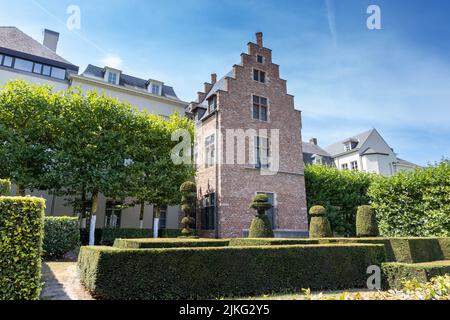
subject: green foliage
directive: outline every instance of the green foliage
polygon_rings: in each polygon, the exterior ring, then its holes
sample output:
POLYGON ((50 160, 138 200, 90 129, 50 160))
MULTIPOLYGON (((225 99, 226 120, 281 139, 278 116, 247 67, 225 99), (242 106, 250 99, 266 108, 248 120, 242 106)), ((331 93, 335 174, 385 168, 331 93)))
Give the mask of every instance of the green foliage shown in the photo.
POLYGON ((182 195, 181 204, 181 209, 183 213, 183 217, 181 221, 183 228, 181 232, 183 236, 191 236, 192 234, 190 227, 195 221, 194 217, 196 212, 196 203, 197 195, 196 193, 197 189, 195 183, 191 182, 192 181, 188 181, 183 183, 180 187, 180 191, 182 195))
POLYGON ((358 207, 356 219, 356 235, 359 237, 375 237, 379 235, 378 228, 375 211, 371 206, 366 205, 358 207))
POLYGON ((338 234, 348 236, 352 236, 356 235, 356 229, 355 225, 356 211, 358 206, 368 204, 370 200, 367 195, 367 191, 373 179, 373 175, 354 171, 341 171, 333 167, 317 165, 309 165, 305 167, 305 179, 308 210, 314 205, 320 204, 326 208, 328 217, 333 231, 338 234))
POLYGON ((381 234, 385 236, 450 236, 450 160, 445 160, 438 164, 424 168, 419 168, 412 172, 403 172, 389 178, 380 177, 375 180, 369 191, 369 195, 372 200, 372 206, 376 209, 379 226, 381 234))
POLYGON ((196 184, 194 182, 190 181, 187 181, 183 183, 180 188, 180 192, 185 193, 196 193, 197 191, 196 184))
POLYGON ((133 249, 164 248, 197 247, 221 247, 229 245, 229 240, 205 239, 190 239, 178 238, 176 239, 131 239, 133 240, 125 239, 116 239, 114 243, 114 247, 118 248, 127 249, 133 249))
POLYGON ((374 245, 295 245, 287 246, 236 247, 147 249, 121 249, 105 247, 81 247, 79 265, 81 272, 81 281, 94 297, 102 299, 152 300, 157 299, 202 299, 262 294, 274 292, 298 291, 302 288, 322 289, 357 288, 366 286, 367 277, 366 272, 368 266, 381 264, 384 260, 384 251, 382 246, 374 245))
POLYGON ((0 300, 38 300, 41 289, 41 263, 43 232, 43 224, 45 203, 44 199, 29 197, 0 197, 0 261, 1 265, 0 270, 0 300))
POLYGON ((351 243, 374 244, 382 244, 385 246, 386 254, 386 262, 417 263, 441 260, 450 260, 450 238, 383 238, 377 237, 375 238, 337 238, 325 240, 323 241, 330 243, 351 243))
POLYGON ((257 211, 257 215, 264 215, 266 211, 272 208, 273 206, 269 202, 267 195, 263 194, 257 194, 250 205, 250 209, 251 208, 257 211))
POLYGON ((284 245, 288 245, 311 244, 319 244, 319 240, 303 239, 292 239, 270 238, 233 238, 229 240, 229 246, 243 246, 241 247, 250 246, 264 246, 273 245, 277 246, 284 245))
MULTIPOLYGON (((435 277, 439 276, 450 275, 450 260, 443 261, 438 261, 422 263, 414 263, 410 264, 406 263, 400 263, 394 262, 381 264, 385 282, 385 287, 396 289, 404 287, 405 280, 411 280, 415 279, 414 283, 426 283, 435 277)), ((410 286, 413 283, 409 282, 410 286)))
POLYGON ((310 210, 309 214, 311 215, 309 234, 310 238, 328 238, 333 237, 333 235, 330 224, 326 216, 326 209, 321 206, 313 206, 310 210))
POLYGON ((77 248, 80 244, 80 235, 78 217, 64 217, 45 217, 44 224, 44 233, 43 248, 44 258, 47 260, 51 260, 61 258, 67 253, 77 248))
POLYGON ((11 190, 11 184, 10 180, 6 179, 0 179, 0 196, 8 196, 10 194, 11 190))
MULTIPOLYGON (((89 243, 89 235, 90 231, 88 230, 89 229, 84 228, 80 229, 80 239, 81 245, 88 245, 89 243)), ((97 228, 96 227, 94 234, 94 243, 95 245, 99 245, 101 244, 103 229, 97 228)))
POLYGON ((100 244, 109 246, 113 245, 116 239, 131 239, 150 238, 154 235, 151 229, 133 229, 111 228, 105 228, 102 232, 101 240, 100 244))
POLYGON ((266 214, 260 214, 256 216, 255 216, 252 221, 250 226, 249 233, 249 238, 272 238, 275 236, 274 235, 270 221, 266 214))

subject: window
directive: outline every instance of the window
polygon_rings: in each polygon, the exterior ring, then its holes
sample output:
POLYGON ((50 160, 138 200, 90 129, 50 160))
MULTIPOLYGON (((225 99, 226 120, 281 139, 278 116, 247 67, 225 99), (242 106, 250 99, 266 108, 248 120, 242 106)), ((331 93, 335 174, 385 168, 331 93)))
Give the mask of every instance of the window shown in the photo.
POLYGON ((351 168, 353 171, 357 171, 358 169, 358 163, 357 161, 353 161, 352 163, 351 161, 351 168))
POLYGON ((33 73, 41 74, 42 72, 42 64, 36 63, 35 62, 33 69, 33 73))
POLYGON ((275 223, 276 210, 275 203, 275 194, 273 193, 258 192, 257 194, 265 194, 268 198, 269 202, 273 207, 265 212, 270 221, 273 229, 274 229, 277 227, 275 223))
POLYGON ((23 71, 32 72, 33 68, 33 63, 34 62, 17 58, 16 57, 14 65, 14 69, 20 70, 23 71))
POLYGON ((322 165, 323 164, 323 160, 322 156, 316 155, 314 155, 313 158, 313 163, 318 165, 322 165))
POLYGON ((209 113, 214 112, 216 110, 217 104, 217 97, 218 96, 215 95, 211 96, 208 100, 208 109, 209 113))
POLYGON ((0 54, 0 65, 4 64, 3 63, 3 59, 4 55, 0 54))
POLYGON ((201 216, 201 229, 204 230, 214 230, 215 228, 215 208, 216 200, 215 193, 208 193, 210 194, 206 194, 202 201, 201 216))
POLYGON ((107 228, 120 228, 121 217, 122 209, 119 207, 123 204, 121 202, 113 201, 107 201, 106 203, 105 216, 105 223, 104 227, 107 228))
POLYGON ((205 162, 205 167, 207 168, 213 166, 215 163, 215 136, 214 134, 209 136, 205 139, 205 154, 206 157, 205 162))
POLYGON ((42 70, 42 74, 46 76, 50 76, 51 71, 51 67, 47 65, 44 65, 42 70))
POLYGON ((263 121, 267 121, 267 108, 268 103, 267 102, 267 98, 265 98, 257 96, 253 96, 253 119, 255 119, 263 121))
POLYGON ((348 170, 349 168, 347 162, 346 164, 342 164, 341 166, 342 170, 348 170))
POLYGON ((4 56, 3 62, 3 66, 8 67, 12 67, 13 62, 13 58, 9 56, 4 56))
POLYGON ((109 72, 108 75, 108 83, 115 84, 117 84, 117 74, 112 72, 109 72))
POLYGON ((151 84, 151 93, 156 95, 160 95, 160 85, 158 84, 151 84))
POLYGON ((160 229, 164 229, 167 228, 167 205, 162 205, 160 209, 160 214, 159 227, 160 229))
POLYGON ((66 76, 66 70, 64 69, 59 68, 55 67, 52 67, 51 72, 51 77, 64 80, 66 76))
POLYGON ((260 55, 257 55, 257 62, 261 64, 265 63, 264 62, 264 57, 260 55))
POLYGON ((261 83, 265 83, 265 72, 255 69, 254 68, 253 74, 253 78, 254 80, 259 82, 261 83))
POLYGON ((269 168, 270 164, 269 163, 269 156, 270 152, 269 147, 269 139, 265 137, 261 137, 257 136, 255 138, 255 157, 256 161, 255 166, 257 168, 269 168))

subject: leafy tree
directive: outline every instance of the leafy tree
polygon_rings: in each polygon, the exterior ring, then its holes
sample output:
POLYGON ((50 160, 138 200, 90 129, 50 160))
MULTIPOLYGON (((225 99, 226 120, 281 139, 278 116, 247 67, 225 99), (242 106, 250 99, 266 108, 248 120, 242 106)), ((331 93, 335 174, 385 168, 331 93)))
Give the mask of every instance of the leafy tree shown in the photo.
POLYGON ((54 152, 54 145, 60 134, 55 127, 56 120, 60 115, 62 109, 61 100, 52 90, 52 86, 42 85, 31 85, 22 80, 18 80, 7 83, 0 92, 0 175, 11 179, 17 186, 18 194, 25 195, 25 189, 53 189, 53 184, 47 180, 47 175, 51 167, 51 163, 54 152))

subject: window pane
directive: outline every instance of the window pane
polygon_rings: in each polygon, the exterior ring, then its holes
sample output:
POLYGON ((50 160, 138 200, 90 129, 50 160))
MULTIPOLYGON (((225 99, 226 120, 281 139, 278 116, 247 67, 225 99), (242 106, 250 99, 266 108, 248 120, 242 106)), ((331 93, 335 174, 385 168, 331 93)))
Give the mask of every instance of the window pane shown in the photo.
POLYGON ((259 74, 258 70, 254 70, 253 74, 254 73, 253 77, 254 75, 254 79, 255 81, 259 81, 259 76, 258 72, 259 74))
POLYGON ((39 74, 42 72, 42 64, 36 63, 34 65, 33 72, 39 74))
POLYGON ((30 61, 17 58, 16 57, 14 68, 18 70, 30 72, 32 72, 33 64, 34 63, 30 61))
POLYGON ((256 105, 254 105, 253 108, 253 118, 255 119, 259 119, 259 107, 256 105))
POLYGON ((267 98, 261 98, 261 105, 266 106, 267 106, 267 98))
POLYGON ((60 79, 65 79, 66 74, 66 70, 64 69, 53 67, 52 66, 51 77, 52 77, 60 79))
POLYGON ((255 96, 254 94, 253 99, 253 103, 258 104, 260 103, 260 97, 259 96, 255 96))
POLYGON ((3 65, 7 67, 12 67, 13 58, 9 56, 4 56, 4 58, 3 65))
POLYGON ((0 65, 2 65, 3 56, 4 55, 0 54, 0 65))
POLYGON ((259 120, 266 121, 267 121, 267 107, 261 107, 261 119, 259 120))
POLYGON ((51 68, 50 66, 46 65, 43 66, 42 74, 46 76, 50 76, 51 68))
POLYGON ((265 72, 260 71, 262 72, 260 72, 260 77, 259 81, 263 83, 265 83, 265 72))

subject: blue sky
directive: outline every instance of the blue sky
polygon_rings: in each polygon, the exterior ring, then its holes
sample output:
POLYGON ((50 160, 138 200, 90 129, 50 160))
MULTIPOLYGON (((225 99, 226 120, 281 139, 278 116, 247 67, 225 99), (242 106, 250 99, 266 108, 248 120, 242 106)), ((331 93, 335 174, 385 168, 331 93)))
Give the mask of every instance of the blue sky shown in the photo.
POLYGON ((130 1, 0 0, 0 25, 14 25, 41 42, 43 27, 61 32, 58 53, 84 70, 88 63, 100 65, 115 64, 126 73, 144 78, 159 79, 174 87, 179 97, 186 101, 194 100, 197 92, 215 71, 220 77, 229 71, 232 65, 240 62, 240 53, 246 51, 246 43, 254 40, 254 32, 263 31, 265 46, 273 49, 274 62, 281 65, 281 76, 288 81, 288 91, 295 96, 296 108, 303 111, 303 140, 317 136, 322 147, 371 128, 377 128, 401 158, 423 165, 450 156, 450 27, 448 21, 450 0, 299 0, 295 1, 243 0, 216 1, 206 0, 169 1, 135 0, 130 1), (371 3, 381 7, 382 30, 368 30, 366 26, 367 8, 371 3), (68 5, 78 5, 81 10, 81 29, 76 31, 66 29, 67 10, 68 5))

